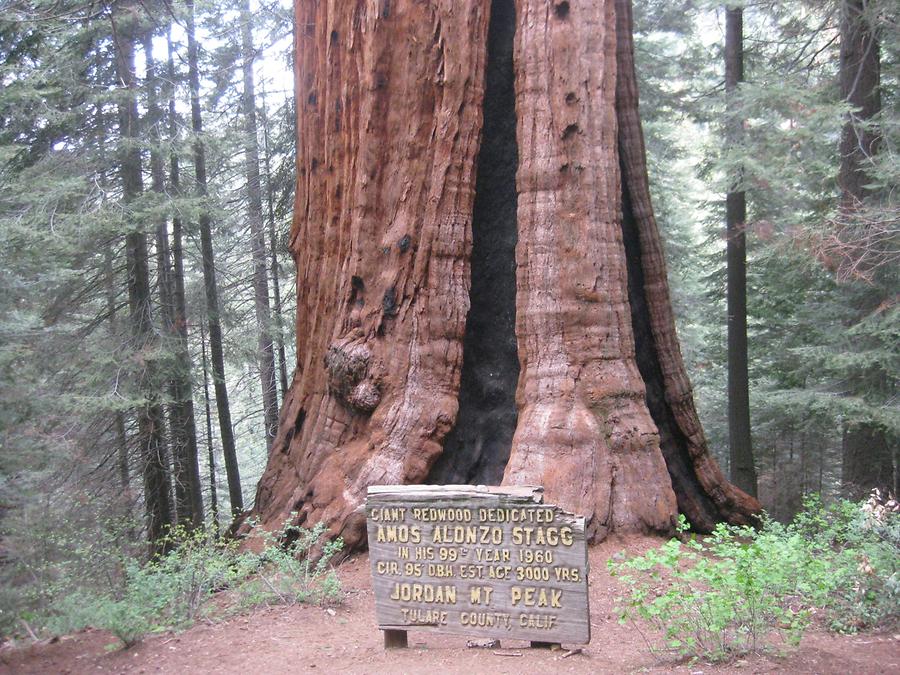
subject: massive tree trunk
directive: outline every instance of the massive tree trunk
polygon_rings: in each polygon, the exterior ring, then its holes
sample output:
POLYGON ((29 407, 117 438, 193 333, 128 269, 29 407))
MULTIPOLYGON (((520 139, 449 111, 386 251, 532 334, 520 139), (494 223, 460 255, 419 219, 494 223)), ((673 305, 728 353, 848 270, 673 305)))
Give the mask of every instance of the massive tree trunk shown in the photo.
POLYGON ((623 228, 628 269, 632 320, 635 330, 637 360, 647 390, 646 401, 660 436, 660 445, 677 499, 678 508, 698 530, 709 531, 719 522, 744 523, 754 519, 760 508, 758 501, 728 483, 710 452, 693 400, 692 388, 683 363, 676 332, 663 247, 650 198, 645 149, 639 113, 637 81, 635 72, 631 0, 616 0, 618 54, 618 76, 616 94, 618 145, 623 171, 623 228))
POLYGON ((723 519, 744 523, 758 507, 756 501, 729 485, 707 451, 676 341, 661 246, 649 200, 632 53, 630 6, 627 1, 563 2, 458 0, 428 3, 384 0, 370 3, 295 3, 299 176, 291 245, 298 267, 297 368, 266 472, 260 481, 254 511, 265 526, 275 526, 296 510, 295 523, 325 522, 352 547, 365 544, 364 516, 359 509, 368 484, 475 481, 544 485, 548 500, 587 516, 593 540, 615 531, 670 532, 679 507, 702 530, 723 519))

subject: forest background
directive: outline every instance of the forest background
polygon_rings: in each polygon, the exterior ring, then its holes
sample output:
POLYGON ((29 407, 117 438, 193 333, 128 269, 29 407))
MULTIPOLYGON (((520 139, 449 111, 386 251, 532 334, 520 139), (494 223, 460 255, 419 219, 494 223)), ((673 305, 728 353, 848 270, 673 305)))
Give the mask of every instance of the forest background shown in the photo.
MULTIPOLYGON (((292 11, 288 2, 7 2, 0 13, 0 551, 3 575, 22 574, 18 561, 47 555, 60 533, 75 531, 127 545, 157 538, 168 524, 210 522, 222 532, 253 498, 294 363, 294 274, 287 246, 295 176, 295 117, 291 60, 292 11)), ((708 439, 727 475, 730 467, 727 389, 725 194, 740 189, 747 195, 747 303, 752 444, 760 501, 779 520, 793 517, 806 495, 863 497, 870 485, 849 480, 847 465, 875 466, 882 485, 896 490, 900 420, 895 394, 900 370, 898 309, 897 6, 889 0, 795 0, 743 3, 744 82, 725 94, 725 8, 712 2, 651 0, 635 2, 636 57, 652 194, 666 249, 681 344, 708 439), (851 104, 842 90, 841 21, 849 6, 863 8, 859 19, 874 36, 880 106, 867 112, 851 104), (840 185, 842 133, 849 128, 878 138, 860 162, 865 198, 846 209, 840 185)))

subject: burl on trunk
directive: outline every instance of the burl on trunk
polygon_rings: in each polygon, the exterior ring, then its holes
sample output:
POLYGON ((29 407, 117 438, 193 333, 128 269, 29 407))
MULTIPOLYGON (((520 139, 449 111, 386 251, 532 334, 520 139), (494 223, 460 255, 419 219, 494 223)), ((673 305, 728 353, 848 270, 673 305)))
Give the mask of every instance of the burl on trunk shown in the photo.
POLYGON ((299 172, 291 246, 298 268, 297 366, 268 465, 259 485, 253 514, 271 528, 291 516, 298 525, 323 521, 351 547, 365 545, 365 517, 359 509, 369 484, 471 482, 544 485, 548 501, 586 516, 589 536, 596 541, 611 531, 670 532, 679 510, 701 531, 718 521, 747 522, 759 504, 726 482, 706 446, 677 344, 661 245, 650 202, 638 109, 628 0, 553 2, 533 0, 377 0, 348 2, 295 2, 299 172))

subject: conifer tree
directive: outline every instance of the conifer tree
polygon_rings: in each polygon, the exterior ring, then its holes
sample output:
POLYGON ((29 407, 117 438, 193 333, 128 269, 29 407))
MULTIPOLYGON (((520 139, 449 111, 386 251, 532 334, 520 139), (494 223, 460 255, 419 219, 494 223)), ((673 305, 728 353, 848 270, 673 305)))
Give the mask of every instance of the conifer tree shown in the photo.
POLYGON ((124 208, 131 217, 125 237, 128 263, 127 278, 131 325, 141 392, 145 399, 136 410, 138 432, 136 437, 143 475, 148 538, 153 546, 161 538, 166 527, 174 522, 170 499, 170 487, 162 405, 159 401, 158 378, 156 359, 158 346, 153 325, 149 268, 148 246, 143 222, 127 211, 134 208, 143 193, 142 161, 140 146, 140 123, 136 91, 135 48, 139 41, 142 20, 141 9, 137 3, 123 3, 112 15, 117 74, 122 86, 119 102, 119 164, 124 208))
MULTIPOLYGON (((208 207, 201 208, 199 219, 203 276, 207 311, 212 376, 232 514, 239 514, 243 509, 243 498, 225 372, 223 341, 220 314, 220 302, 212 237, 212 221, 208 207)), ((197 196, 202 199, 208 196, 206 157, 206 150, 203 137, 203 120, 200 102, 200 75, 193 0, 186 0, 189 78, 195 181, 197 196)))

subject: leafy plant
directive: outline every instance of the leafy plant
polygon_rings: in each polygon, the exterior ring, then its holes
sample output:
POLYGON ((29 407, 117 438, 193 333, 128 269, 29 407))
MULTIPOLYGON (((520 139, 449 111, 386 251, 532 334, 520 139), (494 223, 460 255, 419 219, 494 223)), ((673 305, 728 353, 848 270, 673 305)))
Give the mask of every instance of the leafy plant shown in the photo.
POLYGON ((827 507, 812 497, 793 524, 786 526, 766 518, 760 529, 721 525, 705 540, 692 536, 684 542, 674 539, 642 556, 627 559, 622 556, 609 562, 610 570, 632 589, 620 611, 620 621, 640 619, 662 634, 662 644, 650 645, 652 649, 668 650, 681 655, 717 660, 774 648, 780 644, 797 644, 815 612, 825 615, 832 629, 851 630, 897 619, 900 540, 900 514, 883 508, 874 522, 871 510, 843 500, 827 507))
POLYGON ((867 501, 860 505, 844 500, 825 506, 816 494, 806 499, 804 511, 797 516, 793 527, 809 542, 810 555, 826 566, 830 585, 820 603, 827 615, 830 629, 842 632, 855 632, 864 628, 882 626, 896 622, 900 616, 900 508, 896 500, 884 498, 876 489, 867 501))
POLYGON ((239 550, 239 541, 215 539, 208 529, 171 528, 157 548, 170 551, 146 561, 123 557, 122 553, 111 547, 73 546, 68 555, 43 559, 31 569, 34 583, 25 587, 21 597, 30 596, 32 603, 21 603, 21 610, 3 619, 10 626, 29 618, 41 633, 62 634, 91 626, 109 631, 129 647, 149 633, 188 627, 201 617, 214 618, 229 611, 220 605, 243 607, 266 603, 335 602, 341 598, 340 582, 328 562, 342 547, 341 540, 323 540, 324 526, 308 530, 287 524, 276 533, 258 532, 265 545, 261 553, 239 550), (229 593, 226 603, 212 603, 220 591, 229 593), (93 560, 96 575, 89 574, 93 560), (319 556, 310 558, 315 546, 319 556))
POLYGON ((276 533, 259 529, 256 534, 262 538, 265 549, 258 559, 259 565, 255 576, 242 591, 246 596, 257 598, 257 602, 265 602, 272 598, 283 604, 336 602, 342 597, 340 583, 333 569, 328 568, 330 561, 343 547, 343 539, 327 540, 320 544, 326 528, 321 523, 308 530, 288 523, 293 519, 293 515, 276 533))
POLYGON ((146 634, 174 627, 187 627, 200 616, 216 590, 230 587, 252 571, 246 556, 238 552, 236 541, 218 542, 204 529, 189 530, 183 527, 174 527, 166 534, 159 549, 171 549, 169 553, 142 563, 132 559, 123 562, 123 573, 119 583, 105 588, 96 585, 76 586, 65 593, 54 593, 55 599, 47 611, 47 630, 52 633, 63 633, 89 626, 109 630, 127 646, 134 644, 146 634))
MULTIPOLYGON (((755 537, 753 529, 720 527, 706 543, 693 538, 684 543, 674 539, 643 556, 616 563, 611 560, 611 570, 632 588, 627 607, 621 611, 620 619, 642 618, 663 633, 665 647, 681 655, 692 655, 717 660, 738 654, 757 651, 768 642, 772 632, 783 633, 791 643, 797 641, 808 621, 808 612, 791 605, 790 571, 778 563, 772 564, 771 542, 755 537)), ((798 558, 788 543, 778 551, 784 563, 795 564, 798 558)))

